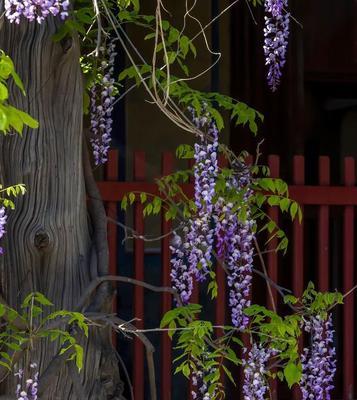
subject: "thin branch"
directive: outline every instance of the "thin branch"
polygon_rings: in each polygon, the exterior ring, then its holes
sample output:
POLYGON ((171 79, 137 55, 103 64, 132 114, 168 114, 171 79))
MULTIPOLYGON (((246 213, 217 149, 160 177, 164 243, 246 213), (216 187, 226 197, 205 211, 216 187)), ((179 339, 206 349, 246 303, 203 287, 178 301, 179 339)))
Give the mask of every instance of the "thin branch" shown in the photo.
MULTIPOLYGON (((264 259, 260 251, 260 248, 257 240, 254 236, 254 241, 261 264, 262 267, 265 275, 268 276, 268 274, 264 259)), ((272 307, 274 312, 278 311, 277 310, 275 301, 273 293, 271 288, 271 284, 269 280, 266 281, 272 307)))
POLYGON ((84 291, 75 309, 77 311, 82 311, 86 302, 101 283, 106 282, 110 282, 108 281, 126 283, 136 285, 147 289, 154 292, 161 293, 165 292, 171 294, 181 306, 182 303, 180 297, 175 289, 170 288, 172 287, 157 286, 138 280, 129 277, 119 276, 114 276, 108 275, 95 278, 87 287, 84 291))

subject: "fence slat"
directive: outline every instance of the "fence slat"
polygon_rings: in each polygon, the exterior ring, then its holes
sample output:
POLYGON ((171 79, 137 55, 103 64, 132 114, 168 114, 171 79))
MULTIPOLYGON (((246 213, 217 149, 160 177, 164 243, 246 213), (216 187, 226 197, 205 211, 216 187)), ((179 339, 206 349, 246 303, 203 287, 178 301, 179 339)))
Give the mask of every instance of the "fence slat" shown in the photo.
MULTIPOLYGON (((303 222, 300 223, 297 218, 296 218, 293 224, 293 286, 294 292, 296 296, 300 296, 302 294, 304 286, 304 264, 303 260, 304 256, 304 229, 303 222)), ((295 185, 304 185, 305 173, 304 156, 295 156, 293 162, 293 180, 295 185)))
MULTIPOLYGON (((267 258, 268 268, 268 272, 269 276, 273 281, 277 283, 278 279, 278 259, 277 252, 273 251, 278 247, 278 242, 277 238, 273 238, 268 244, 268 248, 269 252, 267 258)), ((275 155, 270 155, 268 158, 268 165, 270 169, 272 179, 273 178, 278 178, 280 174, 280 161, 279 156, 275 155)), ((269 207, 268 214, 271 219, 277 223, 278 221, 279 211, 277 207, 269 207)), ((277 304, 277 292, 275 288, 271 287, 272 296, 273 298, 274 304, 277 304)), ((267 303, 271 309, 272 308, 271 299, 269 293, 267 295, 267 303)))
MULTIPOLYGON (((117 226, 115 223, 108 221, 107 229, 108 235, 109 261, 109 275, 117 275, 117 226)), ((106 165, 105 175, 107 181, 111 181, 113 182, 118 180, 118 165, 119 155, 118 150, 110 150, 108 156, 108 161, 106 165)), ((108 202, 106 207, 107 211, 107 216, 113 220, 117 220, 117 202, 108 202)), ((117 340, 117 336, 115 332, 113 332, 112 337, 112 344, 116 347, 117 340)), ((113 312, 116 313, 117 311, 117 300, 115 296, 113 299, 113 312)), ((115 287, 114 283, 112 287, 115 287)))
MULTIPOLYGON (((144 400, 144 347, 138 338, 134 338, 134 345, 133 380, 134 396, 135 400, 144 400)), ((144 281, 144 242, 141 238, 134 241, 134 271, 135 279, 144 281)), ((144 292, 143 287, 135 286, 134 291, 134 316, 139 319, 136 323, 137 328, 142 329, 144 328, 144 292)), ((145 178, 145 152, 134 152, 134 179, 137 181, 143 181, 145 178)), ((134 228, 137 234, 144 234, 143 205, 139 202, 135 202, 134 207, 134 228)))
MULTIPOLYGON (((354 354, 355 329, 354 326, 354 296, 350 295, 345 300, 343 308, 343 375, 344 381, 343 385, 344 397, 345 400, 352 400, 354 397, 354 381, 355 377, 354 354)), ((344 267, 343 288, 345 293, 353 287, 354 283, 354 206, 347 206, 344 210, 343 246, 343 261, 344 267)), ((344 163, 344 180, 345 186, 353 186, 355 183, 355 163, 354 159, 350 157, 346 157, 344 163)))
MULTIPOLYGON (((276 237, 269 241, 268 246, 267 265, 268 263, 268 274, 270 278, 273 282, 278 283, 278 256, 275 250, 278 245, 278 240, 276 237)), ((270 176, 273 178, 278 178, 280 174, 280 160, 279 156, 275 155, 270 155, 268 158, 268 165, 270 169, 270 176)), ((274 305, 277 306, 277 292, 275 288, 270 284, 270 292, 268 289, 267 296, 267 304, 270 309, 274 309, 274 305)), ((268 214, 271 219, 277 223, 279 219, 279 211, 277 207, 269 207, 268 214)), ((278 387, 276 378, 270 381, 271 395, 271 399, 276 400, 277 398, 277 391, 278 387)))
MULTIPOLYGON (((304 231, 303 220, 301 224, 297 218, 293 221, 293 275, 292 273, 293 281, 293 289, 295 296, 301 296, 304 286, 304 231)), ((304 185, 305 179, 305 164, 303 156, 295 156, 293 160, 293 183, 296 185, 304 185)), ((301 400, 301 390, 295 385, 293 389, 293 396, 294 400, 301 400)), ((299 340, 299 347, 301 351, 302 346, 302 340, 299 340)))
MULTIPOLYGON (((172 367, 172 361, 171 340, 167 334, 163 334, 161 341, 161 398, 164 399, 171 400, 172 396, 172 375, 171 371, 172 367)), ((170 271, 170 237, 168 236, 163 237, 161 245, 162 249, 161 257, 162 261, 162 286, 171 286, 170 271)), ((174 159, 172 153, 164 152, 162 159, 162 175, 164 176, 170 174, 173 169, 173 161, 174 159)), ((170 294, 164 293, 162 297, 162 315, 171 309, 172 302, 172 298, 170 294)), ((167 235, 172 228, 172 223, 165 220, 164 211, 161 216, 162 234, 167 235)))
MULTIPOLYGON (((318 286, 320 291, 329 291, 329 207, 326 205, 322 205, 319 207, 318 218, 318 286)), ((329 157, 321 156, 319 159, 319 184, 323 186, 328 186, 330 183, 330 162, 329 157)))

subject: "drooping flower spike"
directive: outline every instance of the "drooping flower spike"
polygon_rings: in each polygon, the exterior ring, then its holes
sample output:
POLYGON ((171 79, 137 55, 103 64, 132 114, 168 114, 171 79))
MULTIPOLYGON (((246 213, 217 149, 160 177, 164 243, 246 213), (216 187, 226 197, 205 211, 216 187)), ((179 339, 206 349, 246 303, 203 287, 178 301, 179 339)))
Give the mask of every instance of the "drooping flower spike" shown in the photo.
POLYGON ((267 374, 267 368, 270 358, 276 355, 277 351, 269 348, 265 349, 261 343, 258 344, 254 343, 250 351, 245 350, 247 357, 242 360, 244 369, 244 377, 243 390, 244 400, 264 400, 267 398, 268 386, 266 372, 267 374))
POLYGON ((45 18, 51 15, 55 16, 59 15, 61 19, 68 18, 69 0, 5 0, 5 17, 12 23, 19 24, 22 18, 26 19, 31 22, 36 20, 40 25, 45 19, 45 18))
POLYGON ((194 196, 197 213, 190 221, 191 226, 187 238, 190 249, 189 257, 188 258, 191 270, 194 271, 197 281, 205 281, 210 269, 214 238, 214 230, 212 227, 212 220, 214 208, 213 203, 213 198, 215 194, 215 186, 218 173, 218 161, 217 157, 218 147, 218 130, 214 121, 203 109, 202 116, 197 116, 194 110, 190 109, 192 115, 192 119, 196 127, 206 133, 199 136, 199 140, 194 147, 194 196))
POLYGON ((253 263, 253 259, 254 245, 253 247, 255 222, 251 217, 251 211, 249 205, 250 199, 253 193, 250 188, 251 176, 249 168, 245 164, 236 162, 233 166, 235 173, 227 182, 227 188, 241 194, 242 202, 245 209, 245 220, 239 220, 238 215, 240 209, 233 211, 233 203, 225 204, 223 198, 218 199, 216 206, 216 225, 217 253, 219 257, 225 264, 228 271, 227 280, 229 288, 229 303, 231 310, 231 318, 233 326, 242 331, 247 327, 249 320, 243 311, 251 305, 250 297, 253 263))
POLYGON ((90 131, 91 135, 90 140, 96 165, 100 165, 106 163, 111 140, 112 125, 113 121, 111 115, 112 115, 114 98, 114 83, 115 81, 113 77, 114 69, 114 63, 116 54, 115 49, 115 42, 111 41, 109 44, 107 49, 101 48, 102 52, 106 53, 108 57, 108 61, 103 61, 102 64, 103 77, 101 82, 94 84, 90 91, 90 131))
MULTIPOLYGON (((7 217, 5 207, 0 207, 0 239, 3 237, 6 231, 5 230, 5 226, 7 221, 7 217)), ((0 255, 4 253, 4 251, 2 247, 0 245, 0 255)))
POLYGON ((331 399, 331 392, 334 388, 333 382, 336 371, 336 351, 333 342, 333 335, 334 333, 331 314, 325 321, 320 315, 313 316, 308 320, 304 320, 304 330, 311 334, 311 341, 310 346, 304 349, 301 359, 302 363, 302 376, 300 386, 304 400, 312 399, 317 400, 327 400, 331 399))
POLYGON ((268 73, 267 78, 268 84, 272 91, 276 91, 280 83, 283 68, 286 62, 286 55, 288 43, 290 14, 286 11, 288 6, 288 0, 265 0, 265 12, 264 45, 265 63, 268 68, 268 73))
POLYGON ((28 378, 25 382, 23 382, 24 378, 24 372, 21 368, 15 375, 18 379, 18 383, 16 389, 16 400, 38 400, 38 382, 39 372, 35 370, 37 369, 37 364, 31 362, 30 367, 31 369, 36 371, 32 378, 28 378))
POLYGON ((212 225, 214 209, 213 200, 215 193, 215 185, 218 172, 218 163, 217 159, 218 145, 218 130, 215 123, 205 111, 203 106, 203 111, 201 116, 197 116, 194 110, 190 108, 193 123, 203 134, 198 136, 198 141, 194 147, 194 156, 195 160, 194 169, 194 185, 195 193, 194 197, 197 210, 196 214, 189 220, 189 227, 183 229, 182 236, 180 236, 175 232, 172 240, 171 247, 172 254, 171 263, 172 269, 171 273, 172 285, 178 292, 184 305, 188 303, 192 293, 193 283, 193 277, 200 281, 204 281, 210 269, 214 238, 214 229, 212 225))

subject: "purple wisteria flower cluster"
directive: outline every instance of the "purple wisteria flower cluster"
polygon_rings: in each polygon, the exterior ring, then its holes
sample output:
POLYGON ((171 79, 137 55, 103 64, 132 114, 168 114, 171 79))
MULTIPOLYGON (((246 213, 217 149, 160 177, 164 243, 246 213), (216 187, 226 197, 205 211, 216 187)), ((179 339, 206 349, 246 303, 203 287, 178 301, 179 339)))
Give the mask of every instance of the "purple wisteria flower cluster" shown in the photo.
MULTIPOLYGON (((24 376, 24 371, 21 369, 14 375, 18 377, 19 382, 16 389, 16 400, 38 400, 38 378, 39 374, 38 371, 34 372, 33 378, 26 379, 25 386, 22 385, 24 376)), ((37 369, 37 364, 31 362, 30 367, 33 371, 37 369)))
MULTIPOLYGON (((6 224, 7 220, 6 210, 5 207, 0 207, 0 239, 3 237, 6 232, 5 229, 6 224)), ((0 254, 3 254, 4 252, 3 248, 0 245, 0 254)))
POLYGON ((273 92, 277 90, 282 75, 281 71, 286 61, 286 53, 288 44, 289 28, 290 14, 286 11, 288 4, 288 0, 265 0, 265 22, 264 35, 265 39, 263 48, 268 69, 267 81, 269 86, 273 92))
POLYGON ((115 42, 112 40, 109 44, 107 49, 101 48, 102 52, 107 54, 108 58, 108 61, 102 61, 101 70, 103 76, 100 83, 94 84, 90 91, 90 131, 91 135, 90 140, 96 165, 104 164, 107 160, 108 151, 110 146, 112 126, 113 121, 111 117, 113 109, 114 95, 115 88, 114 85, 115 80, 113 78, 115 57, 117 53, 115 51, 115 42))
MULTIPOLYGON (((266 399, 266 394, 268 390, 268 386, 266 374, 268 363, 271 357, 276 356, 277 351, 272 349, 266 348, 265 349, 261 343, 258 344, 254 343, 248 354, 247 358, 242 360, 244 369, 244 379, 243 388, 244 400, 262 400, 266 399)), ((244 352, 248 352, 245 348, 244 352)))
POLYGON ((24 18, 31 22, 36 21, 40 24, 50 15, 56 16, 59 15, 62 20, 68 17, 68 11, 70 3, 69 0, 5 0, 5 15, 8 20, 12 23, 20 24, 21 18, 24 18))
POLYGON ((215 393, 210 394, 208 391, 209 386, 210 385, 205 382, 204 377, 214 373, 215 372, 215 368, 213 368, 209 370, 204 372, 200 370, 195 371, 192 375, 191 379, 193 388, 191 392, 192 399, 195 400, 210 400, 214 398, 215 398, 215 393))
POLYGON ((194 168, 194 182, 195 204, 197 208, 197 215, 189 221, 191 226, 187 238, 190 248, 189 263, 198 281, 204 281, 209 271, 211 263, 211 256, 213 248, 214 236, 214 230, 212 226, 212 218, 214 209, 213 200, 215 193, 215 186, 218 173, 218 161, 217 157, 218 147, 218 130, 214 121, 210 118, 208 113, 205 113, 201 116, 197 116, 191 108, 192 119, 197 128, 207 133, 199 136, 200 142, 194 145, 194 157, 195 161, 194 168))
MULTIPOLYGON (((176 290, 180 297, 183 304, 187 304, 189 301, 192 293, 193 287, 193 279, 192 272, 187 262, 187 257, 186 255, 188 251, 189 245, 187 242, 183 242, 181 236, 174 232, 173 237, 171 241, 170 249, 172 253, 171 266, 172 264, 171 275, 172 288, 176 290)), ((187 232, 187 228, 184 228, 184 232, 188 233, 187 232)))
POLYGON ((249 168, 245 164, 236 162, 233 166, 235 173, 226 183, 229 189, 234 191, 242 196, 242 203, 244 203, 246 217, 244 221, 240 220, 237 215, 240 210, 233 211, 233 203, 224 204, 223 199, 219 199, 216 204, 216 222, 217 254, 225 264, 229 273, 227 279, 229 289, 229 303, 231 310, 231 316, 232 324, 240 330, 244 330, 248 324, 249 319, 244 313, 244 309, 250 306, 250 293, 252 276, 253 260, 253 253, 254 249, 253 245, 255 221, 251 217, 251 211, 249 207, 250 198, 254 192, 250 189, 251 177, 249 168))
POLYGON ((301 357, 302 363, 302 376, 300 386, 304 400, 310 399, 319 400, 327 400, 331 399, 330 393, 334 387, 333 383, 336 370, 336 351, 333 342, 333 335, 334 333, 331 314, 325 321, 321 316, 317 315, 312 317, 308 320, 304 321, 304 328, 306 332, 310 333, 311 337, 311 343, 309 348, 305 348, 301 357))
POLYGON ((210 117, 208 113, 203 112, 202 116, 197 116, 194 110, 190 109, 193 121, 197 128, 206 133, 199 136, 199 142, 194 145, 194 156, 195 160, 194 171, 195 204, 197 208, 197 212, 194 217, 189 220, 189 227, 183 230, 182 238, 175 232, 171 246, 172 253, 171 264, 172 268, 171 275, 173 287, 178 291, 184 304, 188 303, 192 293, 193 283, 193 277, 199 282, 204 281, 208 274, 212 263, 211 258, 214 240, 214 230, 212 223, 214 210, 213 199, 215 192, 215 185, 218 172, 218 163, 217 159, 218 145, 218 130, 214 122, 210 117))

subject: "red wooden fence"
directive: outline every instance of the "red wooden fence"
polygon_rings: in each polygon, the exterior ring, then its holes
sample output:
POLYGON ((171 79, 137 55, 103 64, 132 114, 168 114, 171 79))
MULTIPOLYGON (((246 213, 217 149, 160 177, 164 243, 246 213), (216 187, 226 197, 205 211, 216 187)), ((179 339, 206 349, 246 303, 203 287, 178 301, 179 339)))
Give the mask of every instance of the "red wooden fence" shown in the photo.
MULTIPOLYGON (((331 237, 331 225, 341 214, 342 234, 340 240, 339 263, 334 274, 341 283, 338 289, 346 292, 352 288, 356 282, 354 271, 356 267, 356 261, 354 257, 354 231, 355 227, 354 208, 357 204, 357 188, 355 184, 355 160, 349 157, 344 160, 343 185, 337 186, 330 186, 330 161, 328 157, 320 157, 318 164, 318 185, 311 186, 305 185, 305 161, 303 156, 295 156, 293 160, 292 183, 289 187, 290 196, 299 202, 305 212, 303 223, 296 221, 292 224, 290 245, 291 259, 291 266, 285 266, 283 272, 280 268, 283 261, 275 252, 268 252, 266 260, 271 279, 279 283, 279 279, 289 276, 290 286, 296 295, 301 294, 307 282, 307 274, 311 275, 311 271, 306 270, 306 261, 312 257, 312 252, 316 252, 315 282, 320 290, 335 290, 331 285, 331 237), (315 244, 306 243, 306 224, 315 221, 317 236, 315 244), (312 217, 307 217, 312 209, 312 217)), ((338 370, 342 371, 337 378, 337 387, 333 399, 351 400, 356 398, 354 379, 356 371, 354 295, 347 298, 340 314, 342 321, 337 327, 337 337, 340 341, 338 370)), ((133 191, 144 191, 158 195, 157 185, 145 181, 146 169, 144 152, 134 152, 134 180, 130 182, 118 182, 118 153, 112 150, 106 169, 105 181, 98 182, 99 189, 112 219, 117 217, 117 206, 124 194, 133 191)), ((161 337, 160 379, 162 400, 171 400, 173 391, 182 392, 182 388, 173 388, 172 377, 172 364, 171 343, 166 334, 161 337)), ((145 385, 144 352, 142 344, 136 339, 134 345, 132 378, 135 400, 145 400, 145 385)), ((226 305, 225 278, 223 269, 219 268, 217 272, 219 294, 215 304, 215 324, 222 325, 226 320, 226 305)), ((121 237, 123 232, 117 230, 117 226, 109 223, 108 227, 110 254, 110 273, 120 273, 120 268, 117 264, 117 237, 121 237)), ((137 239, 134 244, 133 274, 136 279, 145 280, 144 273, 145 248, 143 240, 137 239)), ((169 238, 165 236, 161 241, 161 281, 164 286, 170 285, 169 238)), ((133 317, 140 319, 136 323, 138 327, 143 328, 145 317, 144 313, 145 293, 143 288, 135 287, 133 317)), ((144 234, 144 222, 142 212, 142 206, 139 202, 134 204, 134 228, 138 234, 144 234)), ((162 176, 174 171, 174 156, 170 153, 163 153, 162 158, 162 176)), ((280 169, 279 157, 272 155, 267 158, 272 177, 279 177, 280 169)), ((161 298, 162 314, 171 308, 171 298, 165 293, 161 298)), ((274 399, 290 398, 280 392, 279 386, 274 383, 272 393, 274 399)), ((161 216, 161 229, 163 234, 169 232, 171 224, 161 216)), ((273 207, 269 212, 270 217, 278 222, 280 213, 273 207)), ((187 194, 194 195, 192 182, 182 186, 187 194)), ((300 390, 294 390, 293 396, 296 400, 301 398, 300 390)), ((193 301, 197 301, 200 294, 196 286, 193 301)), ((276 291, 273 289, 273 297, 276 304, 278 299, 276 291)), ((276 247, 274 239, 269 245, 270 250, 276 247)), ((266 304, 272 306, 268 294, 266 304)), ((234 398, 239 399, 238 393, 234 398)))

